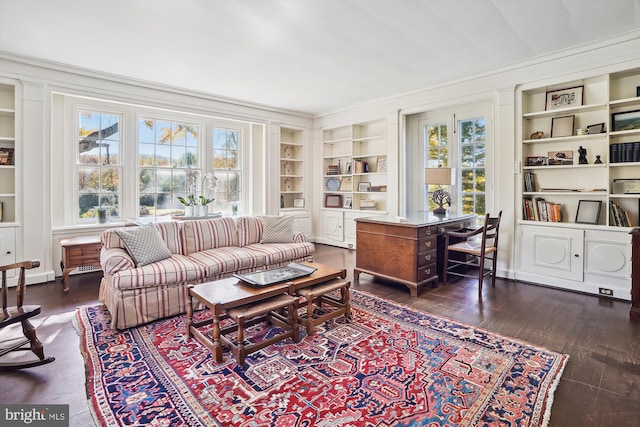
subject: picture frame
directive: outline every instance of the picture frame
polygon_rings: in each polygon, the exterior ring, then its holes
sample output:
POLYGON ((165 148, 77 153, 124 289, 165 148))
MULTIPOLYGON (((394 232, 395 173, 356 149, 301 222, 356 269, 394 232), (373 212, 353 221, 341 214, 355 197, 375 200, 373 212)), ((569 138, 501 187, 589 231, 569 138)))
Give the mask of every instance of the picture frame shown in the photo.
POLYGON ((551 134, 552 138, 572 136, 574 132, 575 115, 570 115, 572 116, 552 117, 551 134))
POLYGON ((15 165, 14 164, 14 159, 13 161, 14 153, 14 148, 6 147, 0 147, 0 165, 5 166, 15 165))
POLYGON ((577 210, 576 216, 575 223, 590 224, 598 224, 600 214, 602 206, 602 201, 598 200, 579 200, 577 210))
POLYGON ((353 186, 352 185, 352 177, 348 176, 350 177, 342 177, 340 184, 339 191, 352 191, 353 186))
POLYGON ((630 111, 612 114, 611 127, 611 131, 616 131, 635 130, 640 129, 640 110, 634 110, 630 111))
POLYGON ((546 111, 583 105, 583 86, 578 86, 576 87, 546 92, 545 112, 546 111))
POLYGON ((605 123, 597 123, 599 124, 595 124, 587 126, 587 134, 597 134, 605 132, 605 123))
POLYGON ((343 206, 342 207, 346 209, 351 209, 352 207, 352 197, 350 196, 346 196, 344 200, 343 206))
POLYGON ((371 183, 369 182, 359 182, 358 185, 358 192, 368 192, 370 191, 371 183))
POLYGON ((346 161, 345 170, 344 174, 351 174, 352 172, 352 160, 350 159, 347 163, 346 161))
POLYGON ((377 158, 377 162, 376 171, 379 172, 386 172, 387 170, 387 158, 385 157, 379 157, 377 158))
POLYGON ((548 157, 544 156, 533 156, 531 157, 527 157, 527 166, 547 166, 548 164, 548 157))
POLYGON ((305 199, 303 198, 294 198, 293 201, 293 207, 298 208, 304 208, 305 206, 305 199))
POLYGON ((330 208, 340 208, 342 205, 342 196, 340 195, 327 194, 326 196, 325 194, 325 207, 330 208))
POLYGON ((569 150, 563 150, 561 151, 552 151, 548 152, 548 165, 574 165, 573 158, 573 151, 569 150))

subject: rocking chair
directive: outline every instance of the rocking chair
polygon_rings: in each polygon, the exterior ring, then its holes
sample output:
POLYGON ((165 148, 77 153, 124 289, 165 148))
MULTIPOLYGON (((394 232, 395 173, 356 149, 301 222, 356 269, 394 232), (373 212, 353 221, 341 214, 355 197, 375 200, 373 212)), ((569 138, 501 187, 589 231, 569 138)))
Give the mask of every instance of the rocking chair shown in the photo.
POLYGON ((13 351, 30 350, 38 357, 38 359, 27 361, 16 361, 0 363, 0 371, 13 370, 33 367, 49 363, 55 361, 54 357, 45 357, 42 343, 37 338, 35 329, 28 319, 41 313, 41 307, 38 305, 33 305, 23 306, 24 295, 26 289, 25 270, 38 267, 40 263, 39 259, 0 266, 0 271, 2 274, 2 312, 0 315, 0 330, 15 323, 21 322, 23 334, 26 339, 12 339, 7 342, 8 347, 4 348, 0 348, 0 358, 13 351), (7 280, 7 270, 20 269, 16 291, 17 301, 17 306, 7 306, 8 287, 7 280), (22 347, 29 342, 30 347, 22 347))

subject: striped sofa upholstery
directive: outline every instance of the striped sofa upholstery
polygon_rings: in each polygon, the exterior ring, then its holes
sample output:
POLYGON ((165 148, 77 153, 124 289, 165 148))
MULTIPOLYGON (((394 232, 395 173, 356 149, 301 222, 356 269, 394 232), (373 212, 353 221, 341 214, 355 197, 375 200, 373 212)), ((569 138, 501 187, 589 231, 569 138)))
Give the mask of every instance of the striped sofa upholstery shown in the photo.
POLYGON ((112 327, 122 329, 186 312, 187 302, 186 285, 230 276, 235 273, 241 273, 282 266, 294 261, 311 261, 315 246, 308 241, 303 233, 294 232, 292 242, 272 243, 260 243, 263 235, 261 217, 241 217, 236 220, 229 218, 220 218, 189 221, 176 221, 153 224, 171 252, 171 257, 148 265, 137 267, 115 229, 107 230, 102 233, 101 265, 104 273, 100 289, 100 301, 106 304, 112 316, 112 327))

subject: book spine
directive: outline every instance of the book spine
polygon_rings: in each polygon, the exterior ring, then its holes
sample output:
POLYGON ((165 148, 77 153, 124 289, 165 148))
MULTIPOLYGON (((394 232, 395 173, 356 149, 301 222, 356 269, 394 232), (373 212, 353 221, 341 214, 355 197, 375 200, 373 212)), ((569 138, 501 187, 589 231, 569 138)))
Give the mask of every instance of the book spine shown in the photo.
POLYGON ((610 147, 610 163, 618 163, 618 144, 616 143, 617 144, 612 144, 610 147))
POLYGON ((633 155, 633 162, 640 162, 640 142, 634 142, 633 155))
POLYGON ((625 161, 628 162, 632 162, 633 160, 633 149, 634 143, 626 143, 626 156, 625 161))

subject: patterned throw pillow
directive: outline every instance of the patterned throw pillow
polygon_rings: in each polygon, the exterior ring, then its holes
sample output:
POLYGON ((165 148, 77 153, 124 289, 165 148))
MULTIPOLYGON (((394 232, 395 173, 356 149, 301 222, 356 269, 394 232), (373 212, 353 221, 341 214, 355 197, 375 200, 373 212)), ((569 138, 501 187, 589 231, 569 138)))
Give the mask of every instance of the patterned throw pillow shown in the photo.
POLYGON ((251 216, 243 216, 238 218, 237 224, 239 243, 241 247, 256 243, 260 243, 262 239, 263 225, 260 218, 251 216))
POLYGON ((149 264, 169 258, 172 254, 153 225, 148 226, 132 227, 115 230, 125 244, 127 251, 134 261, 137 267, 141 267, 149 264))
POLYGON ((263 225, 262 239, 261 243, 289 243, 293 242, 294 236, 293 226, 294 224, 294 217, 290 215, 288 216, 262 216, 261 218, 263 225))

